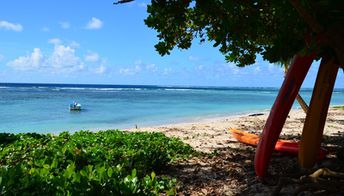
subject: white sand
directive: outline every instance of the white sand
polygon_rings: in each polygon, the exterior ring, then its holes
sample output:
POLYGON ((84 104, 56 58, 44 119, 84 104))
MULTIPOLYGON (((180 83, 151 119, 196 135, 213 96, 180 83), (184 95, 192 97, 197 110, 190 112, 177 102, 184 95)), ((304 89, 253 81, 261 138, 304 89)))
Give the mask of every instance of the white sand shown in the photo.
MULTIPOLYGON (((193 147, 197 150, 204 152, 211 152, 214 150, 219 148, 232 147, 233 143, 228 141, 235 141, 228 132, 228 128, 235 128, 241 130, 252 131, 259 134, 262 130, 269 113, 267 112, 260 112, 264 115, 253 116, 249 116, 249 114, 237 116, 220 117, 204 119, 192 122, 172 124, 157 126, 128 129, 130 131, 150 131, 161 132, 168 136, 174 136, 179 138, 193 147)), ((281 134, 291 135, 298 139, 302 132, 303 124, 306 114, 300 109, 294 109, 290 112, 281 134)), ((344 132, 344 109, 330 109, 327 119, 324 131, 324 135, 333 135, 339 132, 344 132)))

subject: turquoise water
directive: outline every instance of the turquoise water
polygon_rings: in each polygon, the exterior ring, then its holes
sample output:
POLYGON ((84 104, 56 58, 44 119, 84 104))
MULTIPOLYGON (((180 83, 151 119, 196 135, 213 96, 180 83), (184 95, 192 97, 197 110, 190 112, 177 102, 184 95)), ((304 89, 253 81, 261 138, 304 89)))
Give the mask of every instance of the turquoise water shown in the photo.
MULTIPOLYGON (((133 128, 136 124, 140 127, 168 123, 180 122, 199 117, 210 117, 239 114, 270 109, 277 94, 277 89, 271 88, 225 88, 203 87, 176 87, 109 85, 77 85, 55 84, 0 84, 0 132, 30 132, 34 131, 43 133, 52 132, 71 131, 91 129, 112 129, 133 128), (70 112, 68 106, 75 100, 82 104, 83 110, 79 112, 70 112)), ((331 104, 336 105, 344 104, 344 89, 336 89, 333 95, 331 104)), ((301 93, 304 98, 309 101, 312 91, 306 88, 301 93)), ((299 107, 295 103, 293 107, 299 107)))

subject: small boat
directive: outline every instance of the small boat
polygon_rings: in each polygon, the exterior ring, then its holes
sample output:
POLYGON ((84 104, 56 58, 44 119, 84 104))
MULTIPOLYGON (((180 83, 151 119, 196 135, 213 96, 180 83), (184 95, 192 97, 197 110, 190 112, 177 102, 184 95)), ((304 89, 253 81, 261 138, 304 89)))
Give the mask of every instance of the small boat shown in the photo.
POLYGON ((80 111, 81 109, 81 104, 80 104, 76 102, 75 102, 71 104, 70 105, 69 107, 70 111, 80 111))

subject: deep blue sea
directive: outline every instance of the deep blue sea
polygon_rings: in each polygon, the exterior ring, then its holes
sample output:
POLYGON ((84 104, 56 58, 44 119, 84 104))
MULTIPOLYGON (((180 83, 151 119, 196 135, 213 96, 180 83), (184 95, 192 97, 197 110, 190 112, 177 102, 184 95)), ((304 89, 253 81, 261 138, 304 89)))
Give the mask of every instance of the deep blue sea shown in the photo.
MULTIPOLYGON (((0 83, 0 132, 24 132, 57 133, 62 131, 119 129, 145 126, 179 122, 217 116, 242 114, 270 109, 278 92, 277 88, 235 88, 213 87, 188 87, 121 85, 92 85, 70 84, 14 84, 0 83), (70 112, 69 106, 74 100, 82 104, 82 110, 70 112)), ((331 105, 344 105, 344 89, 336 89, 332 97, 331 105)), ((312 93, 311 89, 302 89, 301 94, 308 102, 312 93)), ((295 103, 294 108, 299 106, 295 103)))

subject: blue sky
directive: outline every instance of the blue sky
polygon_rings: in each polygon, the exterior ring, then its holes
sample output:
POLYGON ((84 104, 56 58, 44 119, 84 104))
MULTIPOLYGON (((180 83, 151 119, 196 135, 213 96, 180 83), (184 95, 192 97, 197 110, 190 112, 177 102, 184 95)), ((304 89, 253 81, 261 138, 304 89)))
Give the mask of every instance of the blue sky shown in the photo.
MULTIPOLYGON (((0 8, 0 82, 60 83, 123 84, 179 85, 206 86, 250 86, 279 87, 283 79, 283 70, 277 66, 264 61, 258 56, 256 64, 243 68, 238 68, 232 63, 227 63, 217 48, 213 48, 211 43, 200 44, 196 39, 189 50, 174 49, 169 56, 161 57, 155 50, 154 45, 158 41, 156 32, 143 24, 147 15, 146 8, 148 1, 135 0, 135 2, 117 6, 113 5, 111 0, 96 1, 92 0, 83 1, 79 0, 38 0, 34 1, 4 0, 0 8)), ((315 61, 304 83, 304 87, 313 87, 319 63, 315 61)), ((340 71, 336 84, 337 88, 343 88, 344 81, 343 72, 340 71)))

